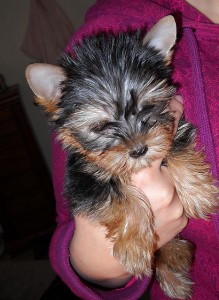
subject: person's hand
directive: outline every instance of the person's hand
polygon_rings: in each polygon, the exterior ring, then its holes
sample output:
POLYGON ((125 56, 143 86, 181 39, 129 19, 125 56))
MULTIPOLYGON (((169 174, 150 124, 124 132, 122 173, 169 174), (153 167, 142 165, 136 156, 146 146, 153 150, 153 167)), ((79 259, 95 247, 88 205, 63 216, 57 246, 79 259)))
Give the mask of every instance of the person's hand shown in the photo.
POLYGON ((168 171, 167 167, 161 165, 162 160, 157 160, 152 163, 151 167, 144 169, 137 173, 132 175, 132 181, 133 185, 140 189, 146 196, 150 203, 153 212, 155 224, 155 230, 158 237, 157 249, 161 247, 179 233, 186 225, 188 220, 184 213, 183 207, 176 192, 168 171))
POLYGON ((109 288, 113 288, 120 287, 127 283, 133 276, 125 271, 123 267, 112 255, 113 242, 106 238, 106 229, 97 222, 99 221, 94 222, 81 216, 75 216, 75 224, 76 226, 74 234, 69 246, 70 258, 71 263, 74 269, 80 276, 86 280, 99 285, 109 288))
POLYGON ((184 110, 182 97, 180 95, 176 95, 170 100, 169 105, 169 107, 172 112, 172 114, 174 118, 174 134, 176 133, 178 126, 178 124, 182 116, 184 110))
MULTIPOLYGON (((103 286, 113 288, 120 287, 130 280, 132 276, 126 272, 120 263, 111 255, 113 243, 105 238, 106 229, 97 222, 93 222, 80 216, 75 216, 76 227, 74 235, 69 246, 71 264, 74 268, 84 279, 103 286)), ((150 202, 154 216, 155 222, 155 228, 156 232, 159 237, 157 248, 165 244, 181 231, 187 223, 187 219, 183 212, 183 208, 176 193, 168 172, 167 168, 161 165, 161 160, 154 161, 151 167, 142 170, 132 176, 132 184, 143 191, 150 202)), ((173 112, 175 120, 175 132, 179 121, 183 112, 182 98, 176 95, 170 102, 170 108, 173 112)))

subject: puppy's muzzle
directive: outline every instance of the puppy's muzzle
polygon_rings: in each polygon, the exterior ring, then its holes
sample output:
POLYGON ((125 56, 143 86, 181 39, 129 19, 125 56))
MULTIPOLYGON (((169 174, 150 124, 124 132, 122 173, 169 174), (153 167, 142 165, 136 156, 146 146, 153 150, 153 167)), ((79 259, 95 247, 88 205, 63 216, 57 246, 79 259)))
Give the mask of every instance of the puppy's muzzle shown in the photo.
POLYGON ((144 145, 140 144, 136 144, 138 145, 135 145, 133 149, 130 152, 130 156, 133 158, 139 158, 139 157, 144 155, 148 151, 148 147, 144 145))

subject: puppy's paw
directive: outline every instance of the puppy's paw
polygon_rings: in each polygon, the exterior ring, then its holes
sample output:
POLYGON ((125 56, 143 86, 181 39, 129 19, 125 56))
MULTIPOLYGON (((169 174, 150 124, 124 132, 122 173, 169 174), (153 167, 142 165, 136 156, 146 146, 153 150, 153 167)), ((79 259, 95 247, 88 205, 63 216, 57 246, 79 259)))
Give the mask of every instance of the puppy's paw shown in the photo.
POLYGON ((120 262, 124 267, 126 271, 139 278, 141 278, 145 275, 150 276, 152 272, 152 264, 154 256, 154 247, 155 241, 152 234, 150 240, 146 238, 143 239, 139 237, 134 236, 128 239, 123 239, 115 242, 113 250, 113 254, 120 262))
POLYGON ((165 271, 164 268, 161 273, 159 269, 157 270, 156 271, 156 276, 161 288, 166 295, 171 298, 178 299, 188 299, 192 297, 192 286, 193 284, 191 280, 189 279, 188 274, 175 272, 167 267, 165 271))
POLYGON ((156 265, 156 275, 157 279, 160 284, 161 288, 168 297, 176 299, 186 299, 191 298, 192 294, 192 282, 189 278, 188 273, 192 263, 193 251, 193 245, 189 242, 185 240, 178 238, 174 238, 169 242, 158 250, 156 254, 155 267, 156 265))

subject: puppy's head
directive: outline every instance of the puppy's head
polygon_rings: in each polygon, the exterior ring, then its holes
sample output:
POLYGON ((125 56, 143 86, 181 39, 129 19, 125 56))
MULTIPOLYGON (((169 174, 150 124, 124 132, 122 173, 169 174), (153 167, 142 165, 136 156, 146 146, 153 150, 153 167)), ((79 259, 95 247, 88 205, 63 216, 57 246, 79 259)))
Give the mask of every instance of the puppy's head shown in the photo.
POLYGON ((50 120, 54 124, 59 136, 65 147, 70 148, 84 156, 86 160, 112 173, 116 173, 136 171, 141 167, 149 165, 152 160, 166 157, 171 148, 173 133, 173 118, 168 108, 168 104, 175 90, 174 86, 170 83, 171 69, 170 63, 172 51, 176 38, 176 26, 173 17, 169 16, 162 19, 145 35, 140 32, 115 35, 111 34, 100 34, 96 36, 84 39, 82 43, 74 48, 75 57, 63 55, 60 61, 60 66, 55 66, 44 64, 34 64, 29 66, 26 71, 27 80, 36 96, 36 101, 44 107, 50 120))

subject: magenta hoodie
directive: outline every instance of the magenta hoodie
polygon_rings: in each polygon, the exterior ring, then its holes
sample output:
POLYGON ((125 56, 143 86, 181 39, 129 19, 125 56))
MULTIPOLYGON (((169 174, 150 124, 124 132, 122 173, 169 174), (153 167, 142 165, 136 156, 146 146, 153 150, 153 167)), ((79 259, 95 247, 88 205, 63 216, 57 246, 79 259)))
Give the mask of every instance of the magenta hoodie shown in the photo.
MULTIPOLYGON (((200 145, 204 146, 214 175, 218 178, 219 144, 219 25, 215 25, 203 15, 183 0, 99 0, 86 14, 85 23, 74 35, 68 45, 66 51, 72 51, 72 43, 78 42, 85 37, 103 31, 112 31, 116 33, 130 29, 149 28, 163 16, 171 14, 175 16, 180 35, 180 40, 176 47, 174 58, 174 79, 179 85, 179 93, 183 96, 186 118, 198 127, 200 145)), ((123 300, 137 300, 150 285, 151 300, 164 300, 169 298, 165 296, 153 278, 145 278, 141 280, 133 278, 124 288, 108 290, 92 285, 81 280, 71 267, 69 260, 69 243, 74 233, 74 222, 71 218, 62 194, 66 155, 58 142, 53 142, 53 179, 55 194, 57 202, 57 228, 52 239, 50 249, 50 260, 55 271, 72 291, 76 295, 82 299, 93 300, 107 299, 123 300)), ((219 299, 219 218, 215 214, 210 221, 196 220, 191 220, 181 234, 182 237, 191 241, 196 245, 194 261, 191 271, 191 277, 194 282, 193 300, 214 300, 219 299)))

